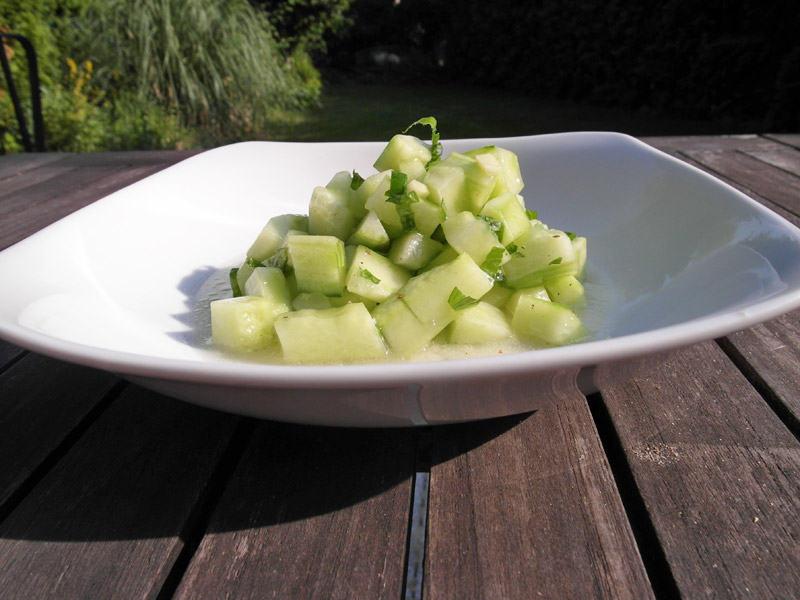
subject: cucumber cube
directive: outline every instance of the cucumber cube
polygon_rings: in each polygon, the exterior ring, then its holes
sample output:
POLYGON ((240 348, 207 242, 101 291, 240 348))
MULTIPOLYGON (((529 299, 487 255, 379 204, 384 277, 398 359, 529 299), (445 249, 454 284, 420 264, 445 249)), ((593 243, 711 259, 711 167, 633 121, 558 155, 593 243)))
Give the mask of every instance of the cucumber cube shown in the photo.
POLYGON ((443 250, 425 266, 417 272, 419 274, 434 268, 451 262, 457 258, 461 254, 447 244, 445 244, 443 250))
POLYGON ((387 350, 383 340, 368 310, 363 304, 355 303, 339 307, 320 310, 308 309, 285 313, 276 319, 274 327, 281 344, 285 361, 295 363, 346 363, 376 360, 385 356, 387 350))
POLYGON ((353 233, 347 241, 348 245, 362 245, 375 250, 385 250, 389 248, 391 241, 387 232, 377 214, 370 210, 364 217, 353 233))
POLYGON ((450 263, 432 269, 414 277, 402 288, 398 294, 424 326, 432 326, 437 334, 455 318, 455 311, 448 300, 456 287, 464 296, 479 299, 492 288, 493 280, 488 274, 481 270, 468 254, 464 253, 450 263))
POLYGON ((515 153, 493 145, 473 150, 465 153, 467 155, 476 158, 482 155, 492 155, 500 166, 500 171, 495 177, 495 187, 490 197, 495 197, 506 193, 519 194, 522 190, 524 186, 520 171, 518 158, 515 153))
POLYGON ((470 210, 471 206, 467 195, 466 176, 464 170, 455 166, 440 163, 432 164, 422 180, 429 189, 428 201, 443 208, 447 216, 463 211, 470 210))
POLYGON ((503 308, 514 291, 511 289, 503 285, 495 284, 490 291, 485 294, 481 299, 481 300, 499 308, 503 308))
POLYGON ((578 307, 585 304, 586 297, 583 284, 573 275, 564 275, 552 279, 546 280, 544 286, 552 300, 571 307, 578 307))
POLYGON ((288 250, 297 283, 298 292, 316 292, 330 296, 340 296, 344 287, 345 275, 345 257, 344 244, 341 239, 333 236, 311 235, 290 235, 287 239, 288 250))
POLYGON ((372 313, 374 319, 386 342, 391 350, 407 358, 423 348, 434 338, 438 331, 435 327, 423 324, 414 314, 402 300, 395 296, 375 308, 372 313))
POLYGON ((502 224, 500 242, 506 246, 524 234, 530 229, 531 225, 524 208, 520 203, 517 195, 509 193, 488 200, 479 214, 502 224))
POLYGON ((428 237, 417 231, 413 231, 406 234, 394 240, 388 255, 390 261, 410 271, 415 271, 425 266, 443 250, 444 245, 428 237))
POLYGON ((308 231, 308 217, 304 215, 286 214, 270 218, 247 252, 247 257, 255 260, 261 262, 269 258, 283 245, 285 237, 290 230, 308 231))
POLYGON ((287 282, 283 271, 275 267, 256 267, 246 282, 244 288, 244 294, 248 296, 256 296, 265 298, 271 302, 274 308, 273 311, 276 315, 290 310, 292 305, 292 301, 287 282))
POLYGON ((515 255, 502 266, 506 284, 514 288, 519 289, 541 285, 545 280, 558 276, 568 274, 576 275, 579 271, 572 243, 568 235, 560 230, 548 229, 541 225, 534 225, 528 232, 514 241, 518 248, 519 255, 515 255))
POLYGON ((495 174, 500 171, 499 165, 495 159, 479 161, 472 157, 453 151, 447 158, 440 162, 438 166, 452 166, 462 169, 465 177, 466 209, 476 214, 482 209, 495 187, 495 174))
POLYGON ((577 277, 579 278, 583 278, 585 273, 585 268, 587 253, 587 241, 585 237, 575 237, 572 241, 573 250, 575 254, 577 277))
POLYGON ((382 302, 397 292, 411 278, 411 273, 382 255, 363 246, 358 246, 347 274, 346 283, 347 290, 365 298, 378 302, 382 302))
POLYGON ((507 315, 511 318, 520 304, 528 303, 532 303, 539 300, 543 300, 550 301, 550 297, 544 285, 518 290, 510 295, 503 307, 507 315))
POLYGON ((445 212, 442 206, 424 200, 411 204, 412 211, 417 230, 424 235, 430 237, 445 220, 445 212))
POLYGON ((512 328, 521 335, 534 337, 552 345, 562 345, 573 341, 586 332, 581 321, 575 313, 567 306, 551 301, 537 299, 529 302, 519 302, 515 308, 511 317, 512 328))
POLYGON ((448 326, 446 330, 448 341, 455 344, 478 344, 503 340, 512 336, 511 326, 502 310, 484 301, 481 301, 476 305, 457 311, 455 318, 448 326))
POLYGON ((270 346, 275 337, 274 325, 276 317, 274 304, 268 298, 249 296, 234 297, 210 302, 212 338, 213 345, 230 351, 243 352, 261 350, 270 346))
POLYGON ((398 134, 391 138, 389 142, 373 165, 379 171, 391 170, 398 171, 406 174, 410 180, 420 179, 425 173, 425 167, 431 159, 431 151, 427 144, 415 137, 410 135, 398 134))
POLYGON ((464 211, 448 218, 442 226, 446 238, 450 246, 460 253, 467 253, 480 267, 492 251, 499 253, 499 260, 495 267, 495 271, 502 264, 508 261, 511 257, 492 230, 486 220, 477 217, 469 211, 464 211))

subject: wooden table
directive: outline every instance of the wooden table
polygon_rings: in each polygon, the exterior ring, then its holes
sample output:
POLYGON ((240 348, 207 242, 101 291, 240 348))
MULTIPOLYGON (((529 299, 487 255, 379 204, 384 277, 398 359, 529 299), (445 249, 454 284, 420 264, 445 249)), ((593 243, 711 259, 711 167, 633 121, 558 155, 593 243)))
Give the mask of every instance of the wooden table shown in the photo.
MULTIPOLYGON (((0 342, 0 598, 400 598, 800 598, 800 311, 749 330, 683 349, 649 371, 585 398, 572 383, 559 392, 561 400, 534 413, 469 424, 417 429, 355 430, 281 424, 219 413, 160 396, 102 372, 49 359, 0 342)), ((188 156, 184 151, 85 155, 37 154, 0 157, 0 249, 80 207, 188 156)), ((649 139, 645 141, 713 173, 796 223, 800 221, 800 135, 649 139)))

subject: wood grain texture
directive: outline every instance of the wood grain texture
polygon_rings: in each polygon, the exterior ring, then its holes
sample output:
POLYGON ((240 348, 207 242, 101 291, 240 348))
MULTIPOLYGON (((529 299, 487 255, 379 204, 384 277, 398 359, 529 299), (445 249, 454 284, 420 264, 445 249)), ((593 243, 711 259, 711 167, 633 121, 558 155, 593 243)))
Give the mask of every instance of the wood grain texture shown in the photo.
POLYGON ((0 525, 0 597, 5 599, 28 598, 152 598, 156 596, 182 546, 182 532, 233 430, 237 418, 208 410, 200 409, 130 386, 108 409, 0 525))
POLYGON ((635 480, 682 597, 757 598, 791 598, 800 596, 800 572, 797 568, 800 541, 800 445, 714 342, 706 342, 681 351, 646 375, 601 390, 635 480))
POLYGON ((34 182, 2 196, 0 203, 0 249, 5 248, 80 208, 192 155, 195 152, 175 153, 161 152, 152 154, 146 153, 125 152, 82 155, 68 155, 56 162, 41 167, 58 170, 58 175, 37 179, 37 170, 31 171, 26 179, 34 182))
POLYGON ((37 169, 49 163, 58 161, 70 154, 66 153, 54 153, 21 153, 9 154, 0 156, 0 189, 1 191, 6 180, 26 174, 27 171, 37 169))
POLYGON ((0 507, 65 439, 70 433, 106 395, 117 381, 117 377, 91 369, 76 366, 34 354, 29 354, 0 374, 0 475, 0 507))
POLYGON ((22 355, 25 351, 21 348, 4 340, 0 340, 0 373, 13 361, 22 355))
POLYGON ((647 598, 653 595, 584 397, 574 388, 564 391, 561 400, 527 417, 513 417, 459 426, 446 426, 432 431, 432 456, 424 598, 647 598))
POLYGON ((260 424, 247 451, 229 485, 177 593, 177 598, 189 599, 208 598, 399 598, 403 587, 405 549, 411 499, 416 434, 414 430, 337 429, 264 423, 260 424))

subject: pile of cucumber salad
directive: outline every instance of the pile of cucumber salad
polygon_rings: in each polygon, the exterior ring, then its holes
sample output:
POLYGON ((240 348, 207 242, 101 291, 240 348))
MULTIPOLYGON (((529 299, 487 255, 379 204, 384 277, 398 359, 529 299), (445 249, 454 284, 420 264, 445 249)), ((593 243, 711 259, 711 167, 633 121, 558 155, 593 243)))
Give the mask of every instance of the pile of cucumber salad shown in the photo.
POLYGON ((339 364, 415 360, 429 352, 434 357, 461 356, 455 349, 489 349, 490 354, 570 344, 588 335, 580 317, 586 298, 582 282, 587 250, 586 238, 548 227, 524 204, 519 160, 514 153, 494 145, 444 156, 435 118, 421 119, 390 140, 376 160, 373 173, 337 172, 326 186, 312 189, 307 215, 283 214, 270 219, 247 251, 244 263, 230 272, 231 296, 210 302, 212 344, 227 353, 258 353, 284 364, 339 364), (407 133, 415 127, 430 131, 430 143, 407 133))

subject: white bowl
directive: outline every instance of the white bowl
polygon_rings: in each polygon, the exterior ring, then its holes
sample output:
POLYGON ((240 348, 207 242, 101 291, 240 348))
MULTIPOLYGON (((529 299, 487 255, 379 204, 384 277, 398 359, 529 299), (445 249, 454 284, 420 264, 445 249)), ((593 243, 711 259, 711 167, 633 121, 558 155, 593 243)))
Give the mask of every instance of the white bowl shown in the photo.
POLYGON ((282 366, 232 361, 205 344, 207 304, 270 216, 288 212, 305 213, 312 188, 326 183, 336 171, 355 169, 366 176, 384 143, 303 144, 258 142, 231 145, 200 154, 94 203, 0 253, 0 337, 37 352, 114 372, 132 381, 183 400, 236 413, 295 422, 358 426, 416 425, 471 420, 531 410, 557 395, 562 383, 579 381, 584 391, 592 391, 595 367, 606 364, 605 376, 620 377, 635 360, 746 328, 800 306, 800 231, 780 217, 717 179, 627 136, 611 133, 573 133, 492 140, 445 140, 445 153, 495 143, 517 153, 526 186, 523 193, 527 204, 550 226, 575 232, 588 238, 587 286, 591 304, 586 318, 595 335, 592 340, 571 346, 488 357, 413 363, 342 366, 282 366))

